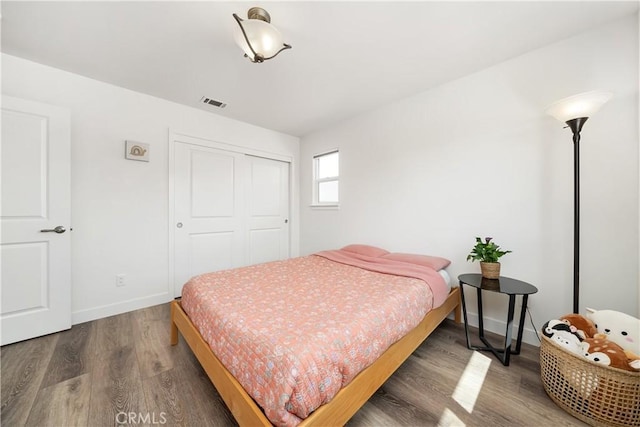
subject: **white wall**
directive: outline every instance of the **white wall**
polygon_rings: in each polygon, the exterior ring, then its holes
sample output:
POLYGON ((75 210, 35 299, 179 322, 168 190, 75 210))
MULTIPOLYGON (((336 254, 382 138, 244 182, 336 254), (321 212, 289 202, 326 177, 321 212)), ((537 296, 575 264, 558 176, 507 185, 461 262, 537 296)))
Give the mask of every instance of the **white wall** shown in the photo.
MULTIPOLYGON (((572 311, 573 216, 573 148, 570 130, 543 112, 546 105, 558 99, 595 88, 613 91, 615 97, 587 122, 582 132, 581 155, 581 209, 582 215, 581 306, 616 309, 639 316, 638 299, 638 197, 638 15, 634 15, 610 25, 523 55, 488 69, 419 94, 301 138, 301 254, 353 243, 373 244, 394 251, 415 252, 445 256, 453 261, 449 271, 454 278, 465 272, 479 272, 479 265, 465 262, 476 236, 493 236, 503 248, 514 250, 502 259, 502 274, 533 283, 540 291, 530 298, 530 307, 537 327, 547 320, 572 311), (337 146, 341 151, 340 210, 315 210, 311 208, 312 155, 337 146)), ((503 334, 506 312, 504 295, 487 295, 486 327, 503 334)), ((537 343, 529 325, 525 336, 528 342, 537 343)), ((468 295, 472 303, 469 311, 476 312, 474 295, 468 295)))
POLYGON ((173 295, 169 279, 168 214, 168 137, 170 129, 223 142, 286 156, 293 158, 292 254, 298 254, 298 171, 299 139, 297 138, 149 96, 7 55, 2 54, 2 93, 13 96, 66 107, 71 110, 72 238, 72 306, 74 323, 85 321, 168 301, 173 295), (151 144, 149 163, 124 160, 124 142, 128 139, 151 144), (115 274, 127 274, 127 286, 115 288, 115 274))

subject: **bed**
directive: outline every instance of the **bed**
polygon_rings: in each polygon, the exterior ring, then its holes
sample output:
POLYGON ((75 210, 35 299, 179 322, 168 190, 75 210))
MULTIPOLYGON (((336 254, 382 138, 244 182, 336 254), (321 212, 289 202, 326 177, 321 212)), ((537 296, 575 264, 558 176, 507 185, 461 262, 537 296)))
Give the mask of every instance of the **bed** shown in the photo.
POLYGON ((350 245, 340 250, 326 251, 307 256, 196 276, 185 285, 181 299, 173 302, 171 308, 171 344, 176 345, 180 332, 240 425, 343 425, 352 416, 438 325, 454 310, 456 322, 460 321, 459 288, 449 288, 443 268, 449 263, 441 258, 402 254, 391 254, 381 249, 362 245, 350 245))

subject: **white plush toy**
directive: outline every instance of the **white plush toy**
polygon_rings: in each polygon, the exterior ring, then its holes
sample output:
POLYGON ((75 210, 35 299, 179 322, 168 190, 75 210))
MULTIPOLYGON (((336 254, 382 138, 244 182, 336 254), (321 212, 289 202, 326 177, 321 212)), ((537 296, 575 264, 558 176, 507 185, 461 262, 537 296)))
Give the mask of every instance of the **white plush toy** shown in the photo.
POLYGON ((568 324, 560 320, 552 319, 544 324, 542 330, 543 334, 549 338, 558 345, 575 354, 581 356, 585 356, 581 345, 581 338, 576 332, 571 330, 568 324))
POLYGON ((587 307, 587 317, 593 321, 599 334, 601 334, 609 340, 617 344, 624 349, 629 359, 640 359, 640 320, 624 313, 612 310, 595 310, 587 307))

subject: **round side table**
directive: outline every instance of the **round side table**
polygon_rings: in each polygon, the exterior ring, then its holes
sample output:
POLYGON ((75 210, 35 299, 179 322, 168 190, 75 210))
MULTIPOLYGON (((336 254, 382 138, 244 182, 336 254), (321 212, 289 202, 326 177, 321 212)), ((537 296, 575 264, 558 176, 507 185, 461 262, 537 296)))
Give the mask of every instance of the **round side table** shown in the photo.
POLYGON ((461 289, 461 298, 467 346, 469 349, 481 351, 490 351, 507 367, 510 361, 510 355, 516 355, 520 353, 528 296, 537 292, 538 290, 534 285, 518 280, 501 276, 497 279, 491 279, 483 278, 481 274, 463 274, 458 277, 461 289), (497 348, 490 344, 484 335, 484 328, 482 304, 482 291, 494 292, 509 295, 509 301, 505 339, 503 348, 497 348), (478 321, 479 337, 486 347, 482 347, 472 346, 469 337, 467 313, 463 285, 471 286, 477 290, 478 321), (514 316, 515 302, 517 294, 522 296, 522 303, 517 337, 515 350, 511 351, 512 337, 512 329, 514 316))

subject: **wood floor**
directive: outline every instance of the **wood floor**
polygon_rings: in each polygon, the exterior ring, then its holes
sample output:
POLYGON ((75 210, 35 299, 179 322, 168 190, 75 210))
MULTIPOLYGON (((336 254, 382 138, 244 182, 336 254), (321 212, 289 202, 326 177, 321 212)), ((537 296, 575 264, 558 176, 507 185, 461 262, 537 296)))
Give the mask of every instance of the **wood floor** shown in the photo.
MULTIPOLYGON (((6 426, 87 426, 146 425, 217 426, 236 425, 233 419, 183 339, 175 348, 169 345, 169 304, 145 309, 78 325, 67 331, 1 347, 1 425, 6 426)), ((586 425, 558 408, 545 394, 539 378, 538 348, 524 344, 521 356, 512 356, 511 366, 505 368, 490 354, 472 352, 465 347, 463 327, 448 320, 433 333, 350 421, 349 426, 579 426, 586 425), (474 354, 474 364, 489 365, 484 381, 472 368, 456 392, 456 387, 474 354)))

